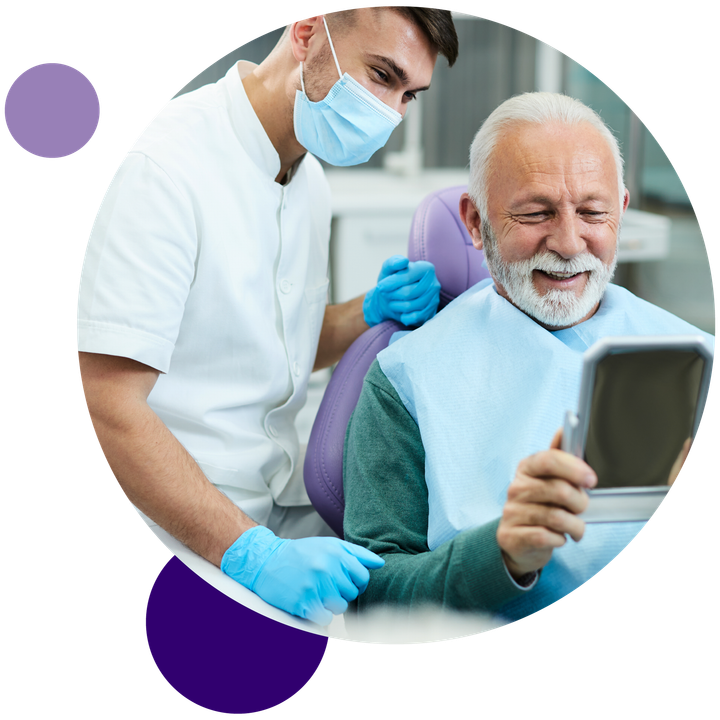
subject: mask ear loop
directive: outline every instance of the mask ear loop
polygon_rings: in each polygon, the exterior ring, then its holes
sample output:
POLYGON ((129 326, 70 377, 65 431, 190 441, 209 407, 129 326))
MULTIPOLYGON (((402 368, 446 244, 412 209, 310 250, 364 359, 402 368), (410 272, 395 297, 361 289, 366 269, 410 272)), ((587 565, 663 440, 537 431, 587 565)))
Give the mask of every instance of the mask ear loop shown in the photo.
MULTIPOLYGON (((336 66, 340 78, 342 78, 342 73, 339 64, 326 21, 325 16, 323 16, 323 21, 325 28, 330 47, 336 66)), ((304 63, 302 62, 300 63, 301 69, 301 77, 300 75, 301 82, 301 86, 303 94, 305 94, 304 77, 303 79, 304 71, 304 63)))
POLYGON ((331 38, 325 17, 323 15, 323 21, 328 39, 330 47, 340 78, 342 78, 342 74, 333 44, 331 38))

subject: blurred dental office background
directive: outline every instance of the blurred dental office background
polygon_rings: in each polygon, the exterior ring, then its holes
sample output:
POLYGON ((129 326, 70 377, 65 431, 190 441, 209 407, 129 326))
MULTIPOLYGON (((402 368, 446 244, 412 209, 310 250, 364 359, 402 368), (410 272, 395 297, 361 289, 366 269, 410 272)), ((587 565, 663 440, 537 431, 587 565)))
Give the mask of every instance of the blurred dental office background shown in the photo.
MULTIPOLYGON (((430 89, 413 104, 385 147, 366 164, 348 169, 325 168, 333 195, 333 218, 330 261, 331 302, 342 302, 363 293, 374 285, 382 262, 393 253, 405 254, 412 213, 425 195, 439 188, 468 183, 468 147, 484 119, 505 99, 519 93, 539 90, 561 92, 582 100, 602 116, 618 137, 625 160, 625 178, 631 199, 621 233, 616 283, 624 285, 641 297, 714 334, 715 328, 712 282, 704 242, 689 199, 668 158, 642 122, 620 98, 586 69, 535 38, 494 22, 461 14, 454 14, 461 50, 454 68, 448 68, 444 58, 439 57, 430 89)), ((282 33, 282 27, 243 46, 214 63, 180 91, 178 95, 219 79, 239 59, 260 63, 272 49, 282 33)), ((301 443, 305 440, 328 377, 324 372, 314 374, 308 393, 308 405, 297 422, 301 443)))

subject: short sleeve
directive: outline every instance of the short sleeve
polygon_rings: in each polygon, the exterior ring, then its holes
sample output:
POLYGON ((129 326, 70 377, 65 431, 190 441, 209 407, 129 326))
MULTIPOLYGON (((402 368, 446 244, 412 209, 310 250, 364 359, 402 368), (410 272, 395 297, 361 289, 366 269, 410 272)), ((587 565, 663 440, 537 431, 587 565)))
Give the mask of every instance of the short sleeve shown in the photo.
POLYGON ((194 278, 198 241, 192 203, 161 168, 143 153, 130 153, 115 176, 98 213, 86 253, 81 282, 78 312, 78 338, 80 351, 128 357, 167 373, 179 330, 188 293, 194 278))

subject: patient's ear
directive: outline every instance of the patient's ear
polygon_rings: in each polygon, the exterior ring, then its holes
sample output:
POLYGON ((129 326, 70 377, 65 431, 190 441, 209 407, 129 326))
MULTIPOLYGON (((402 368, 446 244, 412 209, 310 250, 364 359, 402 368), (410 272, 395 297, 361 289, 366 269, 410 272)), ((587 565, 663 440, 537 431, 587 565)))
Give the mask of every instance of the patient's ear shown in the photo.
POLYGON ((482 240, 481 223, 480 215, 473 201, 467 193, 463 193, 460 199, 459 206, 459 214, 470 235, 475 248, 481 250, 483 246, 482 240))

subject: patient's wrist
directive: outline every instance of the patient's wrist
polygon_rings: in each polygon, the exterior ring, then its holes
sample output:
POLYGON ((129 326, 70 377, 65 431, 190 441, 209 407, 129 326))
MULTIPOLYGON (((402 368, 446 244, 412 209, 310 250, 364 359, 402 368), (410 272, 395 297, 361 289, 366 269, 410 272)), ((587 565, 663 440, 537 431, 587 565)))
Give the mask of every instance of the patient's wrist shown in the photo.
POLYGON ((516 585, 524 589, 528 589, 534 585, 539 575, 538 570, 526 570, 519 568, 517 564, 509 557, 505 551, 501 551, 503 563, 510 578, 516 585))
POLYGON ((516 578, 507 571, 514 584, 523 589, 527 590, 534 586, 539 576, 539 571, 531 571, 516 578))

